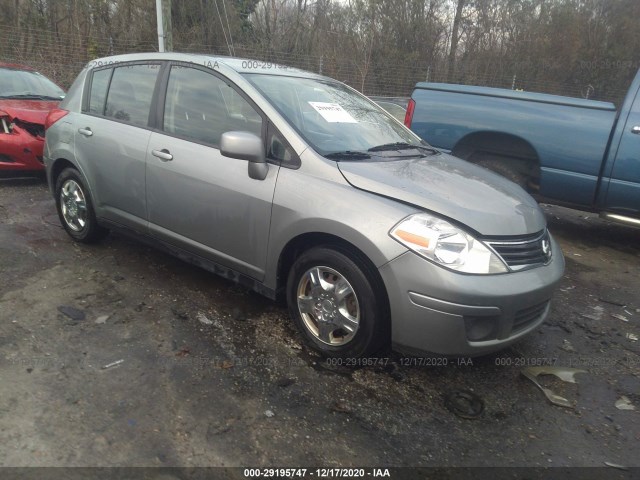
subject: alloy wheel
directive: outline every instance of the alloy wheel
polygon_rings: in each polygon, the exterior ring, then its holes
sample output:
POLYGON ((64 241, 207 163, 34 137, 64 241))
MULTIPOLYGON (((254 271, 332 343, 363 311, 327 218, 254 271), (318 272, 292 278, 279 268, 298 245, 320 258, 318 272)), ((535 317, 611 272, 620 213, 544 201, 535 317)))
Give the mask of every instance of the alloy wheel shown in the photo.
POLYGON ((360 320, 360 306, 354 289, 344 276, 334 269, 324 266, 316 266, 306 271, 300 278, 297 290, 297 305, 304 324, 310 333, 323 343, 335 346, 341 346, 350 342, 354 337, 358 329, 360 320))
POLYGON ((85 227, 87 223, 87 208, 85 196, 79 184, 73 178, 65 181, 60 191, 60 205, 63 217, 65 222, 69 228, 76 232, 82 231, 85 227))

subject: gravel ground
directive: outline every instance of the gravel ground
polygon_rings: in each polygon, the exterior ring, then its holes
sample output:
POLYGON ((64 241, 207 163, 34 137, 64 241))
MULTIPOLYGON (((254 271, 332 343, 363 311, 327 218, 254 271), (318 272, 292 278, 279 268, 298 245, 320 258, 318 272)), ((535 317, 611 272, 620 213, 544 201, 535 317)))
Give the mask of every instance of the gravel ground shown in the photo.
POLYGON ((114 234, 96 246, 75 245, 60 227, 53 202, 42 180, 1 180, 0 189, 0 466, 603 466, 605 462, 639 467, 638 442, 640 438, 640 274, 640 230, 614 225, 587 214, 545 205, 551 230, 561 244, 567 260, 566 275, 554 299, 551 316, 538 332, 499 354, 473 359, 440 359, 435 367, 423 359, 407 359, 394 354, 374 365, 355 368, 329 363, 304 348, 283 306, 158 251, 114 234), (539 382, 570 402, 569 408, 551 404, 540 389, 520 374, 523 367, 541 363, 582 369, 573 384, 545 374, 539 382), (446 399, 462 390, 476 394, 485 407, 477 418, 464 418, 448 410, 446 399), (621 410, 614 405, 624 396, 637 410, 621 410))

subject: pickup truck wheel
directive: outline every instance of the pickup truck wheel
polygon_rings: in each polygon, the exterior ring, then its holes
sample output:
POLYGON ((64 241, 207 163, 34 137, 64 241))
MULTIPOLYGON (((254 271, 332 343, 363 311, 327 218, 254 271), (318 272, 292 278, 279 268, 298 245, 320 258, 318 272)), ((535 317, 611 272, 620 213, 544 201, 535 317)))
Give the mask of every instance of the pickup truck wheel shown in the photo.
POLYGON ((90 193, 82 176, 79 171, 73 168, 66 168, 59 176, 56 182, 55 191, 56 206, 61 223, 65 230, 74 240, 84 243, 92 243, 102 239, 109 231, 97 224, 90 193))
POLYGON ((483 152, 476 152, 466 159, 470 162, 486 168, 500 175, 517 184, 527 191, 531 191, 535 188, 531 183, 531 176, 524 172, 530 168, 527 161, 518 159, 501 156, 483 152))
POLYGON ((308 345, 325 356, 332 357, 359 357, 375 353, 389 340, 388 317, 384 289, 375 281, 377 274, 366 262, 351 252, 342 252, 330 247, 316 247, 304 253, 297 258, 289 273, 287 284, 287 297, 290 313, 308 345))

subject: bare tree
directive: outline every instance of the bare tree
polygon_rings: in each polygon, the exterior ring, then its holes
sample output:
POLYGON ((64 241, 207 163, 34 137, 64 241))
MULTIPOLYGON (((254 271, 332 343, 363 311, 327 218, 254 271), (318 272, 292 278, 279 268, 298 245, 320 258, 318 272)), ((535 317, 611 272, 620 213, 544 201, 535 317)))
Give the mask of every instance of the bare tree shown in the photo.
POLYGON ((457 0, 450 40, 450 46, 447 65, 447 77, 449 81, 452 81, 455 70, 455 63, 458 45, 460 24, 462 19, 462 15, 466 0, 457 0))

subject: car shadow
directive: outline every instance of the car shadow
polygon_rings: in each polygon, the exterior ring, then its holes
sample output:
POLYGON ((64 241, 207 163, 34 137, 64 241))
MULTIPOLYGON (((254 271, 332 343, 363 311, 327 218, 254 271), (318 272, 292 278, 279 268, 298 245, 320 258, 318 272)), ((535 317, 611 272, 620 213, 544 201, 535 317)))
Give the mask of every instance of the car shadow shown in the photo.
POLYGON ((46 178, 43 174, 42 176, 32 176, 18 177, 20 176, 4 177, 0 176, 0 186, 30 186, 42 184, 42 185, 46 185, 46 178))

